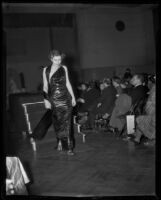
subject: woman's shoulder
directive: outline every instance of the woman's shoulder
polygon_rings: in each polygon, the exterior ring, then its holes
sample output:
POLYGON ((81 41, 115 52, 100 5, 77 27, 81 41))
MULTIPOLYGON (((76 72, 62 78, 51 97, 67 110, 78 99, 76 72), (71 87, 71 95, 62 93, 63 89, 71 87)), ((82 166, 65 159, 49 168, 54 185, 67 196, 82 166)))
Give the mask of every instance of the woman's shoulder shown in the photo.
POLYGON ((64 65, 63 64, 61 68, 65 70, 63 71, 67 72, 65 73, 68 74, 68 68, 64 65))
POLYGON ((67 67, 64 65, 62 65, 62 68, 66 70, 67 70, 67 67))
POLYGON ((51 69, 51 65, 47 65, 49 66, 45 66, 43 70, 45 72, 50 72, 51 69))
POLYGON ((51 67, 51 65, 47 65, 43 67, 43 71, 45 71, 51 67))

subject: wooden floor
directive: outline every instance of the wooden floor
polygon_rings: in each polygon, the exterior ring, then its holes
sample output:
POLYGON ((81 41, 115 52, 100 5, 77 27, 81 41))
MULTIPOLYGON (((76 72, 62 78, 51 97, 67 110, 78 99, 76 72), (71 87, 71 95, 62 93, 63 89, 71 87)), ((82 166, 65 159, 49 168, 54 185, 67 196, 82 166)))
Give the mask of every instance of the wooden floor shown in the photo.
POLYGON ((155 195, 155 147, 147 147, 142 144, 140 146, 136 146, 130 141, 124 141, 120 138, 116 138, 112 133, 102 132, 95 133, 93 132, 88 133, 86 139, 86 143, 82 143, 82 137, 76 134, 75 136, 76 140, 75 156, 68 156, 65 154, 61 154, 54 149, 56 142, 53 131, 49 131, 45 138, 37 143, 37 152, 32 151, 31 145, 28 139, 19 134, 12 133, 10 135, 8 144, 12 153, 20 158, 31 180, 30 187, 30 194, 34 195, 49 196, 74 196, 78 197, 89 196, 105 196, 150 195, 155 195))

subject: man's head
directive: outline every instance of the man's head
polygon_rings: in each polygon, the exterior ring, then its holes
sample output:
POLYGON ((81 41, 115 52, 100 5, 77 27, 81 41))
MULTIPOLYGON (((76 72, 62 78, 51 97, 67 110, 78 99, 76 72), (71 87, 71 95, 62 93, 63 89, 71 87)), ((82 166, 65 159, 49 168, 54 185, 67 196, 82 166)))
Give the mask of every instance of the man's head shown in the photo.
POLYGON ((104 90, 105 86, 103 82, 100 82, 100 89, 101 91, 104 90))
POLYGON ((114 87, 118 87, 120 85, 121 81, 121 79, 119 77, 115 76, 112 78, 112 83, 114 87))
POLYGON ((104 86, 107 87, 111 85, 111 79, 109 78, 105 78, 103 81, 104 86))
POLYGON ((127 88, 127 83, 128 85, 127 81, 123 80, 122 79, 120 85, 122 89, 123 89, 127 88))
POLYGON ((126 68, 126 73, 131 73, 131 69, 130 68, 126 68))
POLYGON ((142 85, 144 81, 144 76, 141 74, 135 74, 134 76, 133 74, 132 80, 131 78, 130 83, 134 86, 142 85))
POLYGON ((84 92, 87 88, 87 84, 86 83, 82 83, 81 86, 81 88, 84 92))

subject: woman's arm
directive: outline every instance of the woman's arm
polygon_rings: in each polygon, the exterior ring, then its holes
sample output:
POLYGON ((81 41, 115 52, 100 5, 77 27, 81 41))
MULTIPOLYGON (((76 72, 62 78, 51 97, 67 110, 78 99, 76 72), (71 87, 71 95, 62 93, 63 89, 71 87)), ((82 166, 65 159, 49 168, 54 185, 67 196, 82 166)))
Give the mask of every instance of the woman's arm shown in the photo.
POLYGON ((46 77, 46 71, 47 67, 46 66, 43 70, 43 92, 48 93, 48 85, 46 77))
POLYGON ((76 104, 76 102, 73 90, 71 84, 69 80, 68 71, 66 67, 64 66, 62 67, 65 69, 66 77, 66 85, 68 90, 72 97, 72 106, 75 106, 76 104))
POLYGON ((46 66, 43 70, 43 90, 44 100, 45 108, 47 109, 51 109, 51 105, 49 101, 47 99, 48 89, 48 85, 46 77, 46 68, 47 68, 46 66))

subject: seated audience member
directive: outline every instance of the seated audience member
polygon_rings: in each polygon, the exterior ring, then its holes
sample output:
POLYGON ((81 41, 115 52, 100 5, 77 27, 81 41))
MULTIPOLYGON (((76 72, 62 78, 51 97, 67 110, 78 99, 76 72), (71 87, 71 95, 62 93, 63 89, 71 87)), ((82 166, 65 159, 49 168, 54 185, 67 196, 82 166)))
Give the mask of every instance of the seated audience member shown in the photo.
POLYGON ((146 114, 145 115, 141 115, 136 118, 136 131, 134 135, 136 137, 132 140, 136 143, 139 144, 140 142, 140 140, 143 135, 149 139, 149 141, 144 144, 148 144, 147 145, 155 144, 155 110, 156 91, 155 85, 154 84, 152 88, 151 88, 149 96, 146 104, 145 109, 146 114))
POLYGON ((111 81, 107 80, 100 85, 101 91, 102 89, 101 95, 97 100, 91 107, 90 105, 89 112, 89 123, 91 128, 94 128, 94 123, 96 115, 101 115, 102 117, 102 118, 106 119, 111 115, 114 105, 116 97, 117 92, 113 85, 111 85, 111 81))
POLYGON ((135 105, 137 103, 141 100, 145 98, 147 98, 147 90, 143 85, 144 79, 143 75, 139 74, 135 74, 132 78, 130 82, 133 86, 133 89, 132 87, 130 91, 129 89, 128 95, 131 96, 132 100, 132 105, 135 105))
POLYGON ((112 78, 112 82, 113 86, 116 88, 117 92, 116 96, 117 94, 117 97, 122 93, 122 89, 120 85, 121 81, 121 79, 119 77, 115 76, 112 78))
POLYGON ((84 96, 87 90, 88 86, 86 83, 81 83, 81 84, 79 88, 80 92, 79 93, 79 97, 77 98, 77 102, 80 103, 84 103, 84 96))
POLYGON ((133 87, 133 86, 130 81, 132 80, 127 81, 123 79, 122 79, 124 83, 125 81, 126 89, 126 93, 129 94, 129 93, 133 87))
POLYGON ((115 102, 115 106, 112 113, 109 123, 109 130, 110 130, 116 133, 121 133, 126 122, 126 117, 121 117, 123 116, 130 110, 132 103, 131 97, 130 96, 126 94, 126 86, 124 82, 123 83, 122 81, 121 86, 123 90, 122 89, 122 94, 119 95, 115 102))
POLYGON ((129 90, 133 87, 131 86, 130 88, 130 84, 126 81, 123 79, 122 78, 120 85, 122 89, 122 93, 128 94, 129 90))
POLYGON ((77 88, 77 95, 76 96, 77 100, 76 98, 77 104, 74 108, 74 110, 73 108, 74 112, 73 110, 74 114, 77 114, 78 111, 81 106, 84 102, 83 97, 84 99, 84 94, 86 93, 87 87, 88 87, 86 83, 80 83, 78 87, 77 88))
POLYGON ((79 83, 76 89, 76 98, 79 99, 77 98, 81 97, 82 94, 85 86, 83 86, 87 84, 84 82, 80 82, 82 83, 79 83))
POLYGON ((83 94, 81 98, 77 99, 79 100, 80 99, 81 104, 78 110, 79 113, 88 112, 88 109, 91 104, 98 98, 99 98, 100 94, 100 91, 97 89, 96 88, 92 82, 90 83, 89 84, 87 88, 83 94))
POLYGON ((123 77, 124 80, 129 81, 131 80, 132 76, 130 68, 127 68, 123 77))
POLYGON ((87 83, 83 82, 78 86, 79 93, 79 97, 80 97, 86 92, 88 85, 87 83))
POLYGON ((102 91, 106 88, 105 87, 103 80, 101 83, 100 81, 99 89, 101 94, 104 92, 102 91))
POLYGON ((142 73, 142 74, 144 78, 143 85, 146 85, 147 87, 148 83, 148 74, 146 73, 142 73))

